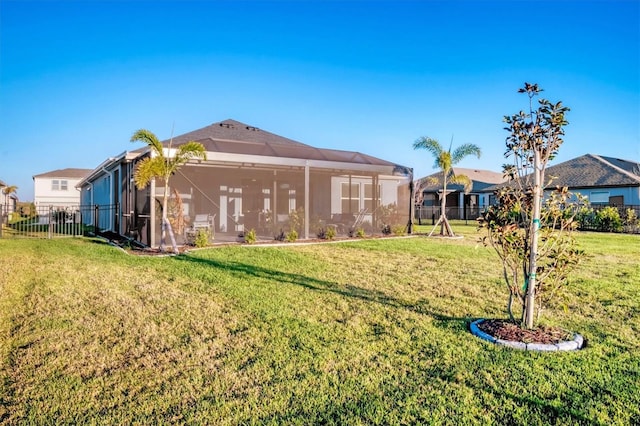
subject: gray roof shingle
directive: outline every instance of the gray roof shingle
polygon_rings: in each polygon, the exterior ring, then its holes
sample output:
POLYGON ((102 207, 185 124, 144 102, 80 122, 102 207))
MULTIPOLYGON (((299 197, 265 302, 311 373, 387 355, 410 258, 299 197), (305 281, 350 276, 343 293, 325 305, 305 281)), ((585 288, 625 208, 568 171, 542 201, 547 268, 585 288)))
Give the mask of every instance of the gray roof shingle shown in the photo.
POLYGON ((62 178, 77 179, 81 179, 88 175, 92 170, 92 169, 69 168, 65 168, 43 173, 42 174, 34 175, 33 178, 62 178))
MULTIPOLYGON (((558 186, 572 188, 609 187, 634 186, 640 186, 640 163, 626 160, 592 154, 587 154, 547 168, 544 176, 547 181, 553 177, 551 184, 552 187, 558 186)), ((496 185, 485 189, 489 191, 497 190, 501 185, 496 185)))
MULTIPOLYGON (((217 122, 203 128, 177 136, 172 139, 172 145, 175 147, 190 141, 200 142, 208 152, 221 152, 235 154, 257 155, 290 158, 344 162, 374 165, 396 166, 395 164, 381 159, 358 152, 318 148, 268 132, 253 126, 248 125, 232 119, 228 119, 221 122, 217 122)), ((169 145, 169 140, 162 141, 165 146, 169 145)), ((133 152, 142 152, 147 148, 142 148, 133 152)))

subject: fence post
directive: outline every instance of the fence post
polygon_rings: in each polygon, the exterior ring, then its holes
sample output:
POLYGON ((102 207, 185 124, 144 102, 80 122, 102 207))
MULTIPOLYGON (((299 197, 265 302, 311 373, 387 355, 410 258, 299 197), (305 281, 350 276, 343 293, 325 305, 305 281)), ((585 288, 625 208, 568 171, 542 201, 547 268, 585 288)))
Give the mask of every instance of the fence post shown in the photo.
POLYGON ((1 203, 0 206, 0 238, 2 238, 2 234, 4 225, 4 207, 1 203))
POLYGON ((51 229, 53 225, 53 206, 49 206, 48 217, 48 228, 47 226, 48 232, 48 239, 51 239, 52 237, 52 229, 51 229))
POLYGON ((98 222, 99 214, 99 205, 95 205, 94 208, 94 222, 93 220, 94 226, 94 235, 96 235, 97 237, 99 230, 98 222))

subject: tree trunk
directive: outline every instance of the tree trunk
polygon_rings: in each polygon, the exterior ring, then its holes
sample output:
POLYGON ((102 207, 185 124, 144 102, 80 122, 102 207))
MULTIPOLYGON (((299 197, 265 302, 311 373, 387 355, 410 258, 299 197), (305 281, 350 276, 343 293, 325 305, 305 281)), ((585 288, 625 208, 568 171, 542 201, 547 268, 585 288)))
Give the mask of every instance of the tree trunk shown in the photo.
POLYGON ((453 236, 450 226, 447 220, 446 213, 446 198, 447 194, 446 190, 447 186, 447 175, 448 171, 443 169, 443 192, 441 200, 441 230, 440 234, 443 236, 445 235, 449 236, 453 236))
POLYGON ((525 301, 524 324, 525 328, 532 329, 534 325, 536 276, 537 266, 538 232, 540 225, 540 217, 542 197, 541 184, 540 157, 540 151, 534 150, 534 169, 533 204, 532 220, 530 227, 530 236, 531 240, 530 247, 529 265, 527 285, 527 292, 525 301))
POLYGON ((166 235, 167 225, 169 225, 168 220, 168 212, 167 214, 168 206, 168 185, 165 179, 165 183, 163 197, 162 217, 161 234, 160 251, 165 252, 166 235))
POLYGON ((163 198, 163 218, 162 223, 160 251, 164 251, 164 247, 166 240, 166 234, 168 230, 169 234, 174 254, 179 252, 177 246, 175 238, 171 224, 168 218, 168 208, 169 188, 167 180, 165 180, 165 186, 163 198))
POLYGON ((171 222, 170 222, 167 217, 166 226, 167 229, 174 253, 178 254, 179 252, 176 242, 174 233, 172 227, 171 222))

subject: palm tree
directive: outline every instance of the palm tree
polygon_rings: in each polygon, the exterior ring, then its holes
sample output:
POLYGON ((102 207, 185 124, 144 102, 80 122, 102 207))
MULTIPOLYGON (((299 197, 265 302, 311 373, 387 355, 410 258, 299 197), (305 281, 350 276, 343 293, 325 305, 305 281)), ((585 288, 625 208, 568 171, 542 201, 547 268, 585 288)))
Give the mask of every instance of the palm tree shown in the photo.
POLYGON ((172 140, 170 140, 166 152, 162 144, 153 133, 144 129, 135 132, 131 138, 131 142, 141 141, 147 144, 151 150, 151 156, 144 158, 138 165, 134 174, 134 180, 137 187, 142 190, 154 179, 160 179, 164 184, 164 188, 162 208, 162 220, 160 250, 164 251, 166 232, 169 231, 174 252, 178 252, 171 224, 168 218, 169 179, 183 165, 191 159, 199 159, 206 160, 206 151, 203 145, 193 140, 180 145, 176 149, 172 149, 172 140))
POLYGON ((466 194, 470 191, 472 182, 466 175, 456 175, 453 170, 453 166, 469 155, 475 155, 479 158, 481 154, 480 148, 473 144, 464 144, 458 147, 452 152, 450 146, 446 152, 437 140, 426 137, 421 137, 413 143, 414 149, 425 149, 431 153, 435 158, 434 168, 439 168, 442 172, 442 179, 443 189, 441 197, 441 213, 438 221, 429 236, 431 236, 439 224, 441 227, 440 235, 452 237, 455 236, 446 217, 446 209, 447 183, 460 184, 464 185, 464 190, 466 194))
POLYGON ((16 193, 18 188, 18 187, 14 185, 9 185, 11 186, 7 186, 2 189, 2 193, 6 196, 7 196, 12 193, 16 193))
POLYGON ((2 203, 7 205, 6 206, 7 212, 10 213, 9 209, 10 210, 12 206, 9 203, 9 195, 17 192, 18 187, 14 185, 9 185, 11 186, 6 186, 2 188, 2 192, 4 195, 3 200, 2 198, 2 203))

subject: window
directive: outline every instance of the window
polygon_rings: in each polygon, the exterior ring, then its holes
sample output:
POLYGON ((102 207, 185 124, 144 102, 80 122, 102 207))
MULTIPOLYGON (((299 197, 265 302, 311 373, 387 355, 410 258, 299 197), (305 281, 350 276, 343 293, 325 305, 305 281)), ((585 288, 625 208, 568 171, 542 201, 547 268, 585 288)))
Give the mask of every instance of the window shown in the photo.
POLYGON ((609 202, 609 191, 592 191, 589 197, 589 200, 591 204, 608 204, 609 202))
POLYGON ((51 186, 52 191, 67 191, 68 189, 68 181, 66 180, 52 180, 52 188, 51 186))
POLYGON ((432 193, 425 193, 423 196, 423 200, 422 205, 425 206, 429 206, 429 207, 438 205, 436 197, 436 194, 432 193))
POLYGON ((364 201, 364 208, 371 212, 375 210, 374 202, 374 198, 379 198, 380 188, 379 184, 377 190, 377 194, 374 194, 373 188, 374 188, 373 184, 364 183, 364 195, 363 199, 364 201))
POLYGON ((351 213, 359 211, 360 191, 360 184, 356 183, 348 184, 350 183, 343 182, 341 185, 341 213, 351 213))

